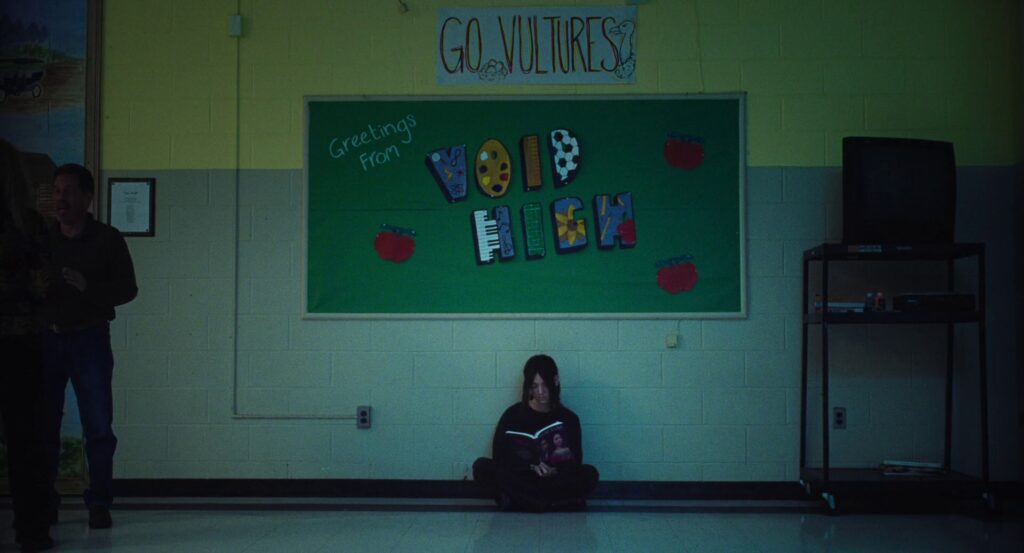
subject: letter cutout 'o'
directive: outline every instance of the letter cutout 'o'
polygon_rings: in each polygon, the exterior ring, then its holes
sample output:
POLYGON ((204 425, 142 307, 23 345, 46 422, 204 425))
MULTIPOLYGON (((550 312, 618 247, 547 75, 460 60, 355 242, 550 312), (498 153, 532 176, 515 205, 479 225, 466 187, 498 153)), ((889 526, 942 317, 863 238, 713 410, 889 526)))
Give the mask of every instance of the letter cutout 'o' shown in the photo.
POLYGON ((475 170, 477 186, 485 195, 491 198, 496 198, 504 196, 508 190, 512 174, 511 157, 506 147, 499 141, 495 139, 488 139, 482 145, 477 153, 475 164, 475 170))

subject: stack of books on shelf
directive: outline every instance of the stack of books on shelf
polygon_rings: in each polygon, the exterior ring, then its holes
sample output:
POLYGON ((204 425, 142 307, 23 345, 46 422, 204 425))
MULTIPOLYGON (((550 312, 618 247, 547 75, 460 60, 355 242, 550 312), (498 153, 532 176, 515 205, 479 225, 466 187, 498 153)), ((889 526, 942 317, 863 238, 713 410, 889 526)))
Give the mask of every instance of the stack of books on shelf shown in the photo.
MULTIPOLYGON (((849 295, 832 295, 830 294, 828 298, 828 313, 863 313, 865 310, 865 299, 863 296, 849 295)), ((818 313, 822 312, 822 294, 816 294, 814 301, 814 311, 818 313)))
MULTIPOLYGON (((884 293, 880 292, 869 292, 862 296, 856 295, 834 295, 830 294, 828 297, 828 309, 829 313, 863 313, 866 311, 884 311, 886 308, 886 302, 884 293)), ((820 313, 822 310, 822 294, 815 294, 814 305, 814 311, 820 313)))
POLYGON ((901 460, 884 460, 880 466, 880 469, 883 475, 888 476, 942 476, 949 472, 941 463, 901 460))

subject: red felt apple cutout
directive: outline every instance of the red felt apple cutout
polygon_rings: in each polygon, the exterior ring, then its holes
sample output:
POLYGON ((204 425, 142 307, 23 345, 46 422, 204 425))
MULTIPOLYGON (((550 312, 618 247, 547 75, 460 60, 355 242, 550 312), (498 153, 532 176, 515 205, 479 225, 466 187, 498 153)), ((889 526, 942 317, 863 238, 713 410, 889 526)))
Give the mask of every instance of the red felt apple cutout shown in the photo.
POLYGON ((415 241, 413 237, 407 234, 401 234, 389 230, 378 232, 375 238, 373 246, 381 259, 400 263, 405 261, 413 255, 415 248, 415 241))
POLYGON ((675 132, 670 132, 664 144, 663 153, 665 160, 670 166, 686 170, 693 170, 700 166, 704 159, 703 139, 696 137, 675 132))
POLYGON ((669 293, 674 294, 685 291, 690 291, 697 284, 698 276, 696 267, 691 261, 677 264, 660 268, 657 274, 657 279, 659 287, 669 293))

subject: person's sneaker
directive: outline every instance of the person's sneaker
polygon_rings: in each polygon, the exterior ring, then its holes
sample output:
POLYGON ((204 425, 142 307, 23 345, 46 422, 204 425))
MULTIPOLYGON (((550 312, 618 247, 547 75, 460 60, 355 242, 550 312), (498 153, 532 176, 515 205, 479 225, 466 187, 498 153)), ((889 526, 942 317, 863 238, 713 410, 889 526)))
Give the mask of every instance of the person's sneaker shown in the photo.
POLYGON ((109 508, 101 506, 91 506, 88 508, 89 512, 89 527, 93 529, 102 529, 111 528, 112 524, 112 520, 109 508))
POLYGON ((25 553, 43 551, 53 548, 55 544, 52 538, 47 534, 28 537, 22 537, 18 543, 20 543, 20 550, 25 553))

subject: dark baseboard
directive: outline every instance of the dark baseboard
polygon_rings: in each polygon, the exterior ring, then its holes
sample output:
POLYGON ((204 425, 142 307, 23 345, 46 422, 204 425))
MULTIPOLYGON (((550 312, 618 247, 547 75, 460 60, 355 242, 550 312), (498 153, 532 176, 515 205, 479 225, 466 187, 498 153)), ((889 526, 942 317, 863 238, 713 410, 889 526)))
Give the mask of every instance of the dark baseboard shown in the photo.
MULTIPOLYGON (((118 479, 113 482, 116 497, 275 498, 395 498, 418 499, 490 499, 473 481, 370 479, 118 479)), ((599 483, 590 499, 610 500, 774 501, 805 501, 809 499, 798 482, 669 482, 647 481, 608 481, 599 483)), ((992 482, 989 489, 1002 501, 1024 502, 1024 482, 992 482)))
MULTIPOLYGON (((491 501, 458 501, 489 499, 474 481, 355 479, 120 479, 114 481, 114 496, 128 500, 119 503, 119 508, 150 510, 222 510, 423 511, 494 511, 491 501), (439 502, 379 501, 383 499, 408 500, 448 500, 439 502)), ((808 497, 797 482, 682 482, 611 481, 598 483, 589 510, 597 512, 802 513, 821 513, 828 511, 819 497, 808 497), (660 500, 666 503, 643 503, 660 500)), ((988 518, 993 514, 977 494, 914 493, 894 494, 892 489, 880 494, 867 489, 851 488, 840 495, 840 513, 968 513, 988 518)), ((989 490, 996 497, 999 516, 1020 520, 1024 513, 1024 482, 990 482, 989 490)), ((65 508, 85 508, 70 501, 65 508)))
MULTIPOLYGON (((472 481, 361 479, 120 479, 114 481, 114 494, 119 497, 300 497, 425 498, 480 499, 488 496, 472 481)), ((600 482, 591 497, 595 499, 646 500, 799 500, 806 499, 800 486, 794 482, 679 482, 611 481, 600 482)))

